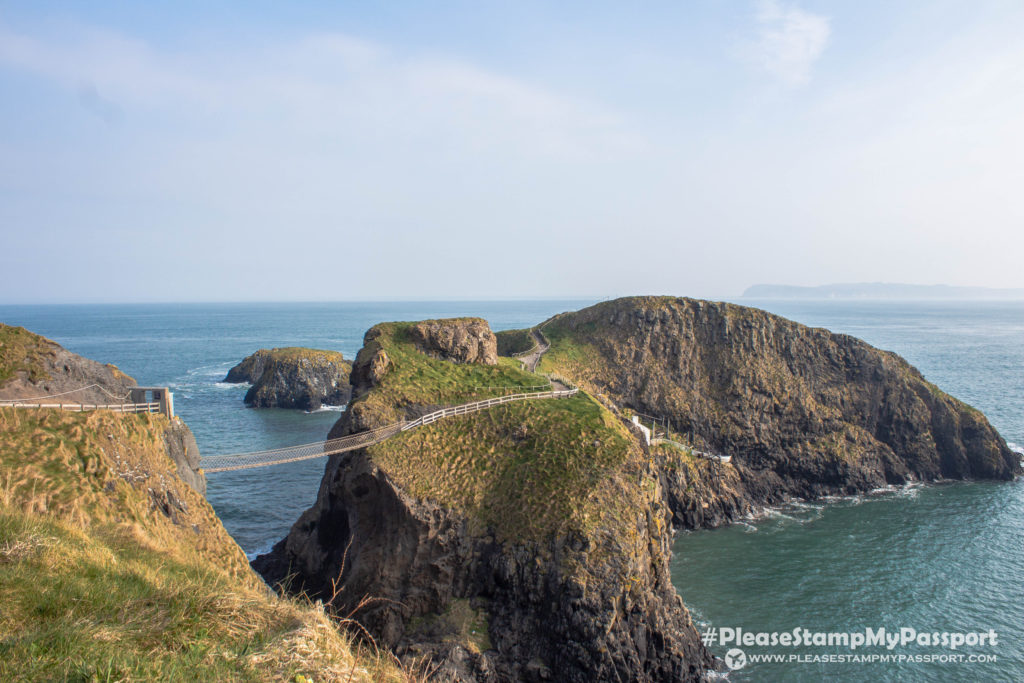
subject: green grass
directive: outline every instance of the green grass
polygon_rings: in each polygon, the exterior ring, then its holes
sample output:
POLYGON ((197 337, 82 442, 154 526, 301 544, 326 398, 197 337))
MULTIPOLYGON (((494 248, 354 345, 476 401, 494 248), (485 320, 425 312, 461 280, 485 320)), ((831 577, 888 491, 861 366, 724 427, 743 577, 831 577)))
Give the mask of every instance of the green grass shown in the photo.
MULTIPOLYGON (((582 392, 569 399, 541 399, 505 404, 478 413, 447 419, 402 434, 368 449, 373 460, 410 493, 465 513, 478 533, 495 533, 500 539, 538 541, 571 530, 586 532, 600 515, 592 514, 596 505, 615 507, 619 502, 606 495, 609 482, 619 477, 625 464, 639 457, 639 447, 623 426, 590 396, 582 392)), ((354 401, 351 410, 358 415, 372 415, 371 424, 384 424, 404 417, 404 407, 454 405, 509 392, 480 387, 529 387, 548 382, 544 376, 523 371, 517 361, 502 357, 496 366, 461 364, 432 358, 417 350, 406 334, 412 323, 389 323, 377 326, 380 335, 370 336, 390 358, 390 368, 377 387, 354 401)))
POLYGON ((538 368, 539 372, 562 374, 581 382, 591 390, 596 390, 592 380, 602 373, 606 376, 612 376, 605 357, 598 348, 585 340, 594 337, 598 334, 597 325, 591 322, 580 325, 575 329, 571 329, 561 320, 557 318, 544 325, 544 333, 551 347, 542 357, 538 368))
POLYGON ((300 360, 305 359, 334 362, 343 362, 344 358, 342 353, 335 351, 306 348, 304 347, 280 347, 265 351, 272 358, 279 360, 300 360))
POLYGON ((631 438, 615 420, 585 393, 566 399, 547 399, 510 403, 470 415, 447 419, 409 432, 370 448, 373 459, 413 494, 465 512, 477 525, 477 530, 493 529, 500 539, 539 540, 572 526, 582 529, 589 499, 604 478, 613 475, 633 455, 631 438))
POLYGON ((519 330, 509 330, 496 333, 498 353, 501 356, 509 356, 531 350, 536 343, 530 333, 530 329, 521 329, 519 330))
POLYGON ((405 418, 401 408, 409 405, 436 406, 454 405, 506 394, 519 388, 533 387, 547 383, 547 379, 522 370, 520 362, 507 358, 499 358, 498 365, 460 364, 430 357, 417 350, 409 335, 409 330, 414 323, 406 322, 382 323, 376 327, 381 333, 376 340, 389 358, 390 364, 387 372, 380 384, 368 395, 358 400, 366 406, 362 410, 373 410, 389 422, 405 418))
POLYGON ((33 383, 50 377, 41 367, 44 357, 52 357, 54 353, 51 346, 52 342, 21 327, 10 326, 0 323, 0 386, 20 372, 26 372, 33 383))
POLYGON ((407 632, 413 640, 422 639, 432 641, 441 641, 460 644, 464 649, 478 654, 493 648, 489 636, 489 622, 487 609, 473 609, 470 599, 456 598, 450 601, 444 611, 438 614, 428 614, 411 619, 407 625, 407 632))

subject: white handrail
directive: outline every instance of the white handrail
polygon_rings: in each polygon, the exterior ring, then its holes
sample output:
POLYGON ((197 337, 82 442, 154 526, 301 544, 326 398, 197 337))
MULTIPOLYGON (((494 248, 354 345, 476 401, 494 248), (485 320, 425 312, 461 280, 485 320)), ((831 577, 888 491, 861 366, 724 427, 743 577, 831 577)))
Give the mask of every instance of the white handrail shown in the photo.
POLYGON ((282 464, 332 455, 376 444, 405 431, 433 423, 446 417, 468 414, 513 401, 567 397, 577 394, 578 388, 545 392, 532 392, 492 398, 437 410, 410 421, 394 423, 376 429, 322 442, 248 453, 208 456, 203 456, 203 470, 207 473, 230 471, 282 464))

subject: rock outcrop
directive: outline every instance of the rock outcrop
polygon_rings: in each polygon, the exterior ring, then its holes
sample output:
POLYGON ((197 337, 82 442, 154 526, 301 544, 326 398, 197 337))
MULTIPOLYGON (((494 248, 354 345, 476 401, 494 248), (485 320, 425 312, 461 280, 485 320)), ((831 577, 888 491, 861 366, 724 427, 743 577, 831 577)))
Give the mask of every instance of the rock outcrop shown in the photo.
POLYGON ((485 320, 478 318, 465 318, 440 321, 425 321, 414 324, 409 331, 410 336, 418 349, 429 355, 459 363, 475 363, 494 366, 497 362, 497 339, 485 320))
POLYGON ((101 404, 125 402, 131 389, 137 382, 113 365, 100 363, 70 352, 55 342, 21 328, 0 323, 0 400, 34 399, 54 396, 51 402, 101 404))
POLYGON ((325 405, 339 406, 347 403, 350 395, 349 378, 351 366, 338 352, 292 347, 286 348, 262 349, 249 356, 229 371, 224 381, 234 383, 248 382, 252 384, 244 399, 246 404, 255 407, 297 408, 309 411, 318 409, 325 405))
MULTIPOLYGON (((636 441, 590 398, 581 395, 576 399, 546 402, 545 412, 522 403, 432 426, 369 448, 330 458, 315 504, 298 520, 286 538, 252 564, 268 581, 321 598, 342 614, 352 614, 377 640, 408 660, 431 659, 440 680, 477 681, 540 680, 588 682, 596 680, 677 681, 698 680, 714 663, 670 582, 671 519, 657 475, 636 441)), ((354 403, 331 432, 334 437, 389 422, 392 409, 416 410, 410 396, 439 394, 418 384, 429 373, 439 389, 472 371, 462 363, 430 364, 421 336, 394 324, 371 329, 353 368, 354 403)), ((440 339, 456 338, 459 321, 432 321, 423 327, 440 339)), ((534 375, 506 368, 502 381, 536 382, 534 375)))
POLYGON ((850 494, 915 480, 978 478, 1008 479, 1020 473, 1019 459, 980 412, 939 390, 898 355, 877 349, 853 337, 807 327, 757 309, 688 299, 643 297, 617 300, 555 317, 543 327, 553 346, 545 358, 545 368, 557 371, 623 408, 661 418, 672 429, 705 449, 733 456, 732 465, 716 473, 700 468, 661 470, 677 522, 688 527, 715 525, 791 495, 811 499, 830 494, 850 494))
POLYGON ((179 477, 204 497, 206 493, 206 478, 200 467, 201 456, 195 437, 187 425, 180 418, 176 417, 170 420, 170 424, 162 433, 165 450, 169 458, 175 463, 179 477))

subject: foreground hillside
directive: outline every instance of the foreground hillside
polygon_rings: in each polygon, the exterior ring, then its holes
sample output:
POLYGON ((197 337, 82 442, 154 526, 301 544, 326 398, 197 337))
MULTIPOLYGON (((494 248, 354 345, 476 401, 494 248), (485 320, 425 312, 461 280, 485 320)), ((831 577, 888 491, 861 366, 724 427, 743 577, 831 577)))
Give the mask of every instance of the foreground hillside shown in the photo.
MULTIPOLYGON (((124 415, 101 411, 83 413, 0 407, 0 681, 74 680, 293 680, 300 674, 319 680, 401 680, 405 676, 386 659, 356 647, 321 609, 303 600, 284 600, 270 594, 199 491, 178 475, 187 466, 187 426, 159 415, 124 415)), ((33 350, 29 344, 19 372, 32 373, 33 350)), ((48 358, 49 344, 36 351, 48 358)))
POLYGON ((672 438, 734 457, 730 466, 715 468, 680 456, 677 450, 663 447, 655 451, 677 523, 692 527, 718 524, 790 495, 808 498, 865 491, 884 485, 944 478, 1008 479, 1021 472, 1018 458, 980 412, 941 391, 898 355, 876 349, 854 338, 804 326, 760 310, 735 305, 666 297, 637 297, 607 302, 553 318, 540 326, 552 346, 542 359, 541 369, 565 375, 614 406, 659 418, 672 438))
MULTIPOLYGON (((670 519, 658 477, 639 442, 612 413, 584 392, 567 399, 543 399, 505 404, 477 413, 433 423, 371 447, 330 458, 315 505, 296 522, 287 538, 253 564, 269 581, 319 596, 338 594, 342 611, 358 610, 357 618, 382 642, 405 658, 430 657, 443 680, 696 680, 713 662, 671 585, 668 569, 671 543, 670 519)), ((485 322, 476 318, 377 325, 367 333, 352 372, 353 400, 330 436, 340 436, 419 416, 439 406, 525 390, 545 381, 510 359, 497 359, 497 341, 485 322)))

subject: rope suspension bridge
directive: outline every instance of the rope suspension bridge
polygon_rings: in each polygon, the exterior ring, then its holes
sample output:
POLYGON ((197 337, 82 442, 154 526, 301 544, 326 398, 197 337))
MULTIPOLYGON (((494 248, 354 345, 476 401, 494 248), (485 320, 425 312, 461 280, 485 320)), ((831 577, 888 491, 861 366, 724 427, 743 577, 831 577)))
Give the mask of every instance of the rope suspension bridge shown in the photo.
POLYGON ((517 401, 571 397, 578 392, 578 388, 566 388, 540 392, 536 391, 506 395, 450 407, 429 413, 413 420, 398 422, 372 430, 325 441, 283 448, 236 454, 206 456, 202 457, 202 467, 206 474, 271 466, 333 455, 377 444, 406 431, 435 422, 444 418, 473 413, 506 403, 517 401))
MULTIPOLYGON (((206 474, 272 466, 335 455, 380 443, 404 432, 447 418, 477 412, 510 402, 529 400, 567 398, 578 393, 578 388, 568 386, 566 381, 554 375, 547 375, 548 384, 516 387, 475 387, 475 390, 512 390, 517 392, 440 409, 412 420, 400 421, 371 430, 329 440, 275 449, 201 457, 202 468, 206 474)), ((174 416, 172 393, 165 387, 132 387, 125 396, 116 396, 98 384, 40 397, 0 400, 0 407, 31 408, 54 408, 73 411, 107 410, 124 413, 162 413, 170 417, 174 416), (97 388, 117 403, 88 403, 70 400, 70 394, 97 388)), ((535 372, 541 356, 550 348, 550 343, 538 328, 529 330, 535 346, 525 351, 513 355, 523 363, 525 371, 535 372)), ((695 450, 690 446, 663 438, 653 438, 652 429, 642 427, 648 445, 665 444, 690 452, 694 455, 723 463, 730 463, 731 457, 695 450)), ((634 424, 640 428, 640 422, 634 417, 634 424)))

